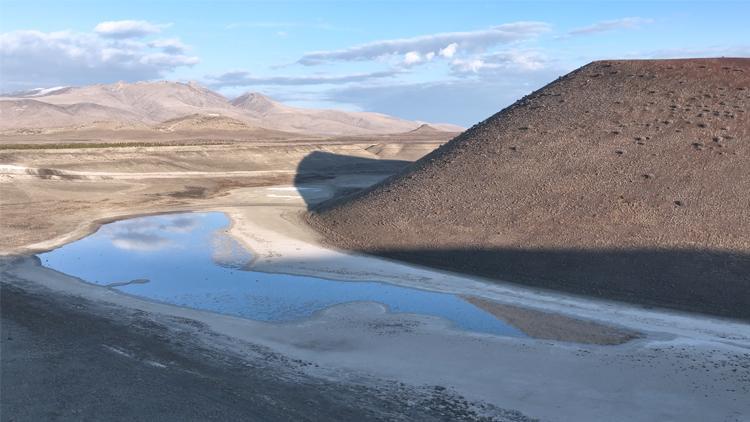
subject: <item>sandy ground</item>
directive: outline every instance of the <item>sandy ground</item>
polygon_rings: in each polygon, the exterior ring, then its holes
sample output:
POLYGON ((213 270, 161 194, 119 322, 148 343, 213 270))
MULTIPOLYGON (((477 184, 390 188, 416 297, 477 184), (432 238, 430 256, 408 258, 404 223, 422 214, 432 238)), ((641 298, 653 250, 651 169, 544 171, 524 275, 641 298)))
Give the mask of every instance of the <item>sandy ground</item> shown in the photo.
MULTIPOLYGON (((499 420, 744 420, 750 413, 750 326, 744 322, 630 306, 515 286, 324 248, 315 233, 301 223, 299 216, 310 203, 375 182, 388 175, 373 168, 371 174, 313 171, 304 183, 264 177, 217 178, 82 179, 44 178, 34 175, 5 175, 2 184, 2 248, 7 257, 0 261, 2 281, 3 420, 48 418, 79 419, 103 414, 101 408, 86 403, 120 397, 108 415, 117 420, 138 411, 153 418, 170 414, 163 409, 177 407, 171 418, 227 419, 244 413, 259 419, 347 419, 476 420, 486 416, 499 420), (228 231, 256 254, 252 270, 321 276, 330 279, 379 281, 463 295, 500 315, 540 338, 506 338, 460 331, 436 317, 389 313, 377 303, 358 303, 332 307, 310 319, 294 323, 270 324, 144 301, 43 268, 28 253, 53 248, 92 232, 99 224, 129 215, 180 210, 212 210, 226 212, 234 222, 228 231), (110 390, 92 393, 90 386, 116 379, 110 390), (144 401, 140 408, 122 400, 123 395, 144 401), (160 392, 156 401, 148 392, 160 392)), ((41 168, 40 158, 0 163, 41 168)), ((83 164, 69 165, 71 171, 95 171, 83 164)))

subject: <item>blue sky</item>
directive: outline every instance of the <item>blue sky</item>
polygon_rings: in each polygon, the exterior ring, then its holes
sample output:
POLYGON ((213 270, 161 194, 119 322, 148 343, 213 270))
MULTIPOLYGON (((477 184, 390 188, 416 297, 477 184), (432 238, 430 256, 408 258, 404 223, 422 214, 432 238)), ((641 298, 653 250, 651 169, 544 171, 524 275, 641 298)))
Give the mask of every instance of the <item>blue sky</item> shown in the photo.
POLYGON ((384 112, 406 118, 469 125, 486 118, 523 95, 592 60, 612 58, 655 58, 713 56, 750 56, 750 2, 500 2, 442 1, 334 2, 176 1, 23 1, 3 0, 0 4, 0 91, 6 92, 41 87, 163 79, 184 81, 195 80, 230 97, 254 90, 295 105, 384 112))

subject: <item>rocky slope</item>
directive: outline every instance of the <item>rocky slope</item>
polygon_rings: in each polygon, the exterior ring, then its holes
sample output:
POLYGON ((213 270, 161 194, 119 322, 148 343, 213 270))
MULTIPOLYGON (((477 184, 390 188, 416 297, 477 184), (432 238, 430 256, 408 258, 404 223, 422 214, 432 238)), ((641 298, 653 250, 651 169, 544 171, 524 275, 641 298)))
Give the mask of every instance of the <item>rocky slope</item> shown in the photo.
POLYGON ((607 298, 750 319, 750 114, 750 60, 728 58, 650 61, 602 61, 589 64, 540 89, 470 129, 394 177, 370 189, 324 205, 309 217, 310 222, 337 246, 517 283, 607 298))

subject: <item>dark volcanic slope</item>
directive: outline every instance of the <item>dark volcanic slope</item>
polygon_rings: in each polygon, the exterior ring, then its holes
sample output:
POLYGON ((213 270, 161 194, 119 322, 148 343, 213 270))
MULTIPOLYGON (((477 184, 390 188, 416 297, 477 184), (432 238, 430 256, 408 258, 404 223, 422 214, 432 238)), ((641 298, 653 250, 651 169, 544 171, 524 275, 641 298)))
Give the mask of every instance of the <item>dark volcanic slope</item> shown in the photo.
POLYGON ((309 217, 311 224, 338 246, 508 281, 616 299, 750 319, 750 65, 750 59, 693 59, 689 60, 595 62, 570 73, 479 124, 385 182, 359 194, 325 204, 309 217))

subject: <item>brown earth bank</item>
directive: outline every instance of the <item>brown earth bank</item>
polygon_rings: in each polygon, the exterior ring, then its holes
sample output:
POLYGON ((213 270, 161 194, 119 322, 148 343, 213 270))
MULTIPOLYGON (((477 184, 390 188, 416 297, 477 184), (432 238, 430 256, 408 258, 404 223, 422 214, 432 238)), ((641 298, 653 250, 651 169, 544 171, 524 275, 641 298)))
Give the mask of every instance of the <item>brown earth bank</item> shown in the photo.
POLYGON ((637 303, 750 319, 750 115, 750 59, 713 59, 600 61, 591 63, 547 85, 472 128, 389 179, 366 190, 324 203, 308 216, 308 221, 336 246, 506 281, 637 303))
POLYGON ((501 303, 473 296, 461 296, 468 302, 513 325, 531 337, 542 339, 573 342, 585 344, 614 345, 622 344, 641 336, 636 332, 605 325, 590 321, 573 318, 564 315, 538 311, 530 309, 501 303))

